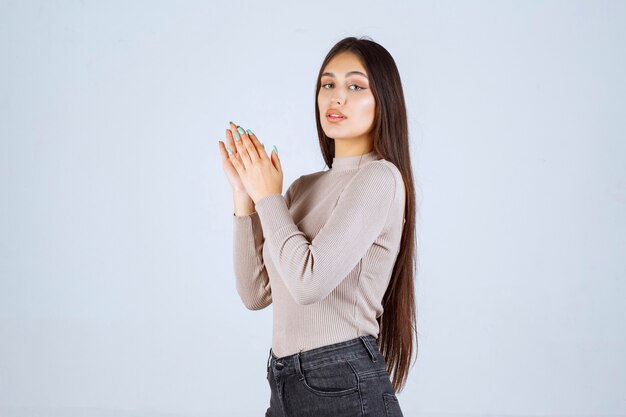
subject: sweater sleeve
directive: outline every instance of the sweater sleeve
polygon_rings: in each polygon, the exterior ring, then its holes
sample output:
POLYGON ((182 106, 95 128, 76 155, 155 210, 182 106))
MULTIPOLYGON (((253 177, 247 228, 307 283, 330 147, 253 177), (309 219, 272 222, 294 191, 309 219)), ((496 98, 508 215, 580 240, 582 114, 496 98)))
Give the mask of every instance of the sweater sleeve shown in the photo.
MULTIPOLYGON (((260 310, 272 303, 271 290, 268 273, 263 260, 263 249, 264 239, 262 226, 257 210, 249 215, 238 216, 233 213, 233 262, 237 292, 245 306, 251 310, 260 310)), ((285 196, 285 200, 289 208, 296 180, 288 189, 285 196)))
POLYGON ((295 302, 302 305, 312 304, 325 298, 349 273, 366 253, 383 229, 396 194, 397 181, 394 172, 384 163, 372 162, 363 167, 352 179, 342 192, 331 215, 312 241, 308 241, 306 236, 298 228, 290 214, 285 198, 279 194, 266 195, 257 202, 256 207, 268 246, 269 253, 295 302))
POLYGON ((245 306, 251 310, 259 310, 265 308, 272 302, 269 278, 262 258, 263 238, 262 226, 256 211, 249 215, 237 216, 233 213, 233 228, 234 232, 233 241, 233 261, 237 292, 245 306))

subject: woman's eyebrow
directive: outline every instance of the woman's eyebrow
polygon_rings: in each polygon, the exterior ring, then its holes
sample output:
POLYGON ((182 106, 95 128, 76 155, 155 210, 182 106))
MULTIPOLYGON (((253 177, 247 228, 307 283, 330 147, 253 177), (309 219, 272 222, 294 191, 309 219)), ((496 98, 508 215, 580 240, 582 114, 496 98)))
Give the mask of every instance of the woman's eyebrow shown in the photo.
MULTIPOLYGON (((358 71, 351 71, 346 73, 346 77, 353 74, 360 75, 368 79, 367 75, 362 72, 358 71)), ((329 76, 334 78, 334 73, 330 72, 325 72, 321 75, 324 76, 329 76)))

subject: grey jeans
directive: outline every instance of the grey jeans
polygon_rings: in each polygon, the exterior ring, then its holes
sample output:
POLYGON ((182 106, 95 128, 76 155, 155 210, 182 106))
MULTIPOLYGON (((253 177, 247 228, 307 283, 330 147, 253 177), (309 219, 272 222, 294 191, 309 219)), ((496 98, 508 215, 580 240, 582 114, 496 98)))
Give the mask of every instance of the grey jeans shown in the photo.
POLYGON ((342 342, 304 351, 280 358, 276 357, 270 348, 267 364, 267 379, 271 390, 270 405, 264 417, 403 417, 399 402, 394 392, 384 358, 373 336, 367 335, 342 342))

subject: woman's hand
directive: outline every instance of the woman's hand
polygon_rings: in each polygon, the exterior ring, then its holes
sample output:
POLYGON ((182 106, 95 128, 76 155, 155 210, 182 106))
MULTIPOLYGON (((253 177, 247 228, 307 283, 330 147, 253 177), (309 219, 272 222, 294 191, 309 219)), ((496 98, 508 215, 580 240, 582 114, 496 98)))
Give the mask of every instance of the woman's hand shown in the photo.
POLYGON ((234 153, 236 149, 233 138, 233 132, 236 130, 237 126, 231 122, 230 128, 226 130, 226 144, 220 141, 219 141, 218 145, 222 159, 223 169, 233 190, 233 193, 247 193, 242 181, 241 180, 238 173, 230 159, 226 147, 227 145, 234 153))
POLYGON ((230 161, 234 167, 245 189, 255 204, 262 198, 268 195, 275 194, 282 194, 283 174, 282 167, 276 151, 273 151, 269 157, 255 134, 249 130, 239 135, 241 140, 235 140, 236 153, 234 150, 229 156, 230 161))

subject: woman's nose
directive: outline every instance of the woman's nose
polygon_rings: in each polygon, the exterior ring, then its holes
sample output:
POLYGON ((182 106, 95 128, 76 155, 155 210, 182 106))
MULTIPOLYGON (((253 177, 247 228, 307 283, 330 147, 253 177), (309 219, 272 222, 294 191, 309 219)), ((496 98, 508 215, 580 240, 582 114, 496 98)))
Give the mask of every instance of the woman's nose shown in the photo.
POLYGON ((338 95, 334 95, 331 99, 331 104, 341 104, 343 101, 344 100, 342 96, 338 95))

